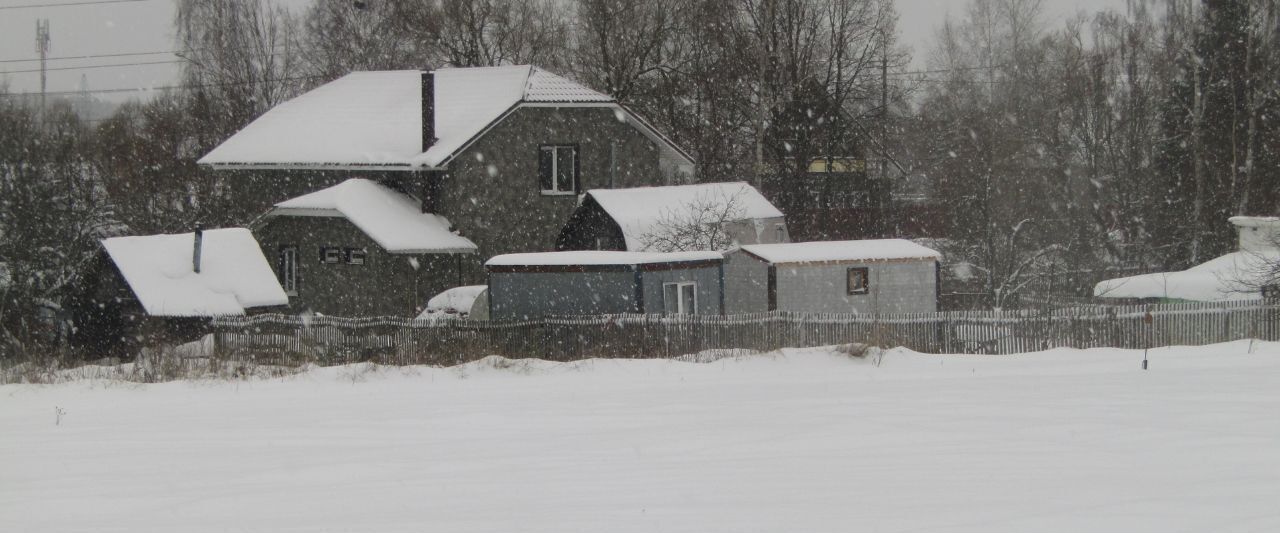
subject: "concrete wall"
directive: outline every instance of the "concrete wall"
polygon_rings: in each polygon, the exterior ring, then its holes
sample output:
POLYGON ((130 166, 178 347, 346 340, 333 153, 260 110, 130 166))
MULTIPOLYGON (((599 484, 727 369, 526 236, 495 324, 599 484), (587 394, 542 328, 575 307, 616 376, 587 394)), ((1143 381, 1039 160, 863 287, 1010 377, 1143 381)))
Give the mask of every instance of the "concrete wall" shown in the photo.
MULTIPOLYGON (((659 147, 632 126, 618 119, 613 109, 601 107, 574 108, 522 107, 503 120, 455 159, 443 179, 439 213, 447 217, 460 232, 479 246, 479 260, 501 254, 554 250, 561 229, 577 206, 577 195, 544 196, 541 192, 538 171, 539 147, 546 144, 577 144, 579 148, 579 192, 595 188, 617 188, 664 184, 659 168, 659 147), (616 167, 611 173, 611 149, 616 167)), ((468 265, 465 283, 481 283, 485 277, 481 261, 468 265)))
POLYGON ((298 251, 298 295, 290 295, 290 312, 310 311, 337 316, 415 316, 428 299, 444 290, 458 285, 457 256, 442 254, 392 254, 387 252, 345 218, 277 216, 271 218, 254 232, 265 256, 279 277, 279 259, 281 247, 296 246, 298 251), (320 261, 321 247, 363 248, 368 252, 364 265, 351 265, 343 261, 336 264, 327 264, 320 261), (415 270, 410 263, 409 258, 415 258, 420 266, 415 270))
POLYGON ((720 269, 717 265, 699 268, 649 271, 642 272, 644 313, 659 314, 664 313, 664 283, 691 281, 696 283, 697 314, 710 315, 721 315, 721 284, 720 269))
POLYGON ((763 312, 768 311, 768 289, 767 282, 769 265, 740 251, 736 251, 726 254, 724 266, 725 313, 730 315, 763 312))
POLYGON ((548 315, 581 315, 635 313, 635 272, 628 270, 605 272, 544 272, 540 273, 522 272, 509 273, 497 272, 489 274, 490 320, 533 319, 548 315))
POLYGON ((882 262, 823 265, 777 265, 777 288, 778 310, 805 312, 907 313, 936 311, 935 261, 882 262), (868 294, 852 295, 847 294, 847 270, 856 267, 869 268, 868 294))
POLYGON ((784 218, 779 216, 774 218, 756 219, 726 224, 725 231, 736 244, 741 245, 787 243, 791 242, 784 218), (778 228, 782 228, 779 236, 778 228))
POLYGON ((1275 251, 1280 243, 1280 220, 1266 220, 1256 219, 1250 221, 1248 225, 1238 224, 1236 228, 1239 236, 1238 243, 1239 251, 1254 252, 1262 252, 1275 251))

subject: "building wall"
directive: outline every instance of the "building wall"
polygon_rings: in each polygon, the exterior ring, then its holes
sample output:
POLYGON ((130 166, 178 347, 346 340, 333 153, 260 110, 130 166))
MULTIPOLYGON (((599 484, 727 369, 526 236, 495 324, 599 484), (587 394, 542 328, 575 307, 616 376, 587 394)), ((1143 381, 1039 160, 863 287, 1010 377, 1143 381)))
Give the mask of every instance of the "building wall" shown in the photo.
POLYGON ((740 251, 734 251, 725 255, 724 270, 725 313, 731 315, 764 312, 768 311, 768 275, 769 265, 740 251))
POLYGON ((691 281, 696 283, 696 296, 697 314, 710 315, 721 315, 721 273, 719 265, 698 268, 648 271, 642 272, 642 277, 644 313, 659 314, 664 313, 664 283, 691 281))
POLYGON ((439 211, 480 248, 477 261, 467 264, 465 283, 482 283, 484 278, 483 259, 500 254, 554 250, 561 230, 578 204, 578 195, 545 196, 541 194, 538 172, 539 147, 548 144, 577 144, 579 148, 579 192, 595 188, 617 188, 665 184, 660 172, 658 147, 630 124, 619 120, 613 109, 602 107, 559 108, 553 107, 521 107, 502 121, 456 158, 443 178, 439 211), (611 173, 611 144, 616 166, 611 173))
POLYGON ((488 275, 490 312, 489 319, 494 320, 510 320, 533 319, 549 315, 585 315, 635 313, 636 273, 632 270, 603 272, 495 272, 488 275))
POLYGON ((726 223, 725 233, 739 245, 787 243, 791 242, 788 233, 784 216, 726 223))
POLYGON ((803 312, 853 312, 865 314, 936 312, 936 276, 935 261, 918 261, 855 263, 827 265, 777 265, 777 294, 779 310, 803 312), (847 269, 866 266, 869 270, 868 294, 852 295, 847 294, 847 269))
POLYGON ((309 311, 338 316, 415 316, 428 299, 446 289, 458 286, 457 256, 445 254, 390 254, 345 218, 277 216, 269 219, 254 233, 265 255, 278 277, 280 250, 285 246, 296 246, 298 250, 297 295, 290 295, 290 313, 309 311), (367 253, 364 265, 347 264, 345 260, 336 264, 327 264, 320 261, 321 247, 364 248, 367 253), (410 262, 411 257, 419 263, 416 270, 410 262))
POLYGON ((1262 252, 1275 251, 1280 243, 1280 221, 1256 223, 1248 226, 1237 225, 1239 251, 1254 252, 1262 252))
POLYGON ((561 230, 556 246, 556 250, 599 250, 622 251, 627 250, 625 238, 619 226, 592 197, 588 196, 574 212, 561 230))

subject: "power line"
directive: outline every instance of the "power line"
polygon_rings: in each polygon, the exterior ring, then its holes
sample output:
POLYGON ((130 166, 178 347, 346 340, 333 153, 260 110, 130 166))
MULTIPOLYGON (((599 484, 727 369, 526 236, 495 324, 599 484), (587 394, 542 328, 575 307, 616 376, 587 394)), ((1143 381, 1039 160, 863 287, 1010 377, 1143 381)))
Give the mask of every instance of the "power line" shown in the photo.
MULTIPOLYGON (((145 92, 186 89, 224 87, 249 85, 263 83, 267 81, 252 81, 250 82, 235 82, 189 85, 177 85, 131 88, 95 89, 81 91, 77 90, 71 91, 51 91, 45 94, 52 95, 71 95, 139 92, 145 92)), ((276 82, 301 81, 326 78, 325 76, 315 75, 299 76, 275 79, 269 81, 276 82)), ((22 97, 28 93, 0 93, 0 97, 22 97)))
MULTIPOLYGON (((48 61, 83 59, 122 57, 152 55, 177 54, 177 51, 157 51, 153 52, 118 53, 108 54, 100 54, 76 56, 49 57, 45 59, 48 61)), ((23 59, 8 59, 0 60, 0 63, 34 62, 42 60, 39 58, 25 58, 23 59)))
POLYGON ((8 71, 0 71, 0 74, 10 74, 40 72, 43 70, 52 71, 79 70, 122 67, 182 63, 187 60, 165 60, 163 61, 139 62, 111 64, 91 65, 71 67, 59 67, 43 69, 31 69, 8 71))
POLYGON ((100 4, 105 4, 128 3, 149 1, 151 0, 94 0, 90 1, 71 2, 54 4, 35 4, 4 6, 0 6, 0 10, 37 8, 78 6, 100 4))

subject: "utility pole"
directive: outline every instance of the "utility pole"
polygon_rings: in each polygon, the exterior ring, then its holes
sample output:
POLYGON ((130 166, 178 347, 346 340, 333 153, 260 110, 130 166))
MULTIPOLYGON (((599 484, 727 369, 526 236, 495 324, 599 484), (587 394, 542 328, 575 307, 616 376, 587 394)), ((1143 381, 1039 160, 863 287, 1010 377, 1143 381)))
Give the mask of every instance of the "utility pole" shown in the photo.
MULTIPOLYGON (((882 52, 881 71, 882 77, 880 117, 880 136, 879 187, 885 188, 885 192, 879 194, 888 194, 887 167, 887 121, 888 117, 887 108, 888 101, 887 94, 888 89, 887 74, 887 54, 888 46, 887 33, 881 28, 881 41, 882 52)), ((889 225, 885 219, 888 211, 882 200, 888 201, 884 198, 871 199, 869 194, 869 198, 875 206, 877 233, 877 237, 883 237, 887 232, 889 225)), ((875 187, 868 192, 876 192, 875 187)))
POLYGON ((37 19, 36 24, 36 37, 35 46, 40 59, 41 107, 42 114, 45 108, 47 87, 47 57, 50 50, 50 43, 51 39, 49 29, 49 23, 47 19, 37 19))

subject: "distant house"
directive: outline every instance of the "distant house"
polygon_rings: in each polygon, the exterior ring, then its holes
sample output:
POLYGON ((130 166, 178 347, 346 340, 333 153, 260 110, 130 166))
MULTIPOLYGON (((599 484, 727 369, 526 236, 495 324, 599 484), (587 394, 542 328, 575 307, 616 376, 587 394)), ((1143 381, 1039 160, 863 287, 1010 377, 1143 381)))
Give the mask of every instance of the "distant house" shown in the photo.
POLYGON ((560 233, 556 249, 565 250, 668 251, 712 248, 704 243, 707 232, 719 230, 733 245, 790 242, 784 215, 751 185, 741 182, 670 186, 589 190, 560 233))
POLYGON ((1228 219, 1237 227, 1239 250, 1208 261, 1183 271, 1156 273, 1105 280, 1094 286, 1094 297, 1124 302, 1206 302, 1262 299, 1280 293, 1280 272, 1275 271, 1280 265, 1280 217, 1245 217, 1241 216, 1228 219))
POLYGON ((280 283, 291 298, 291 310, 343 316, 416 316, 423 300, 459 283, 462 271, 461 260, 476 253, 475 243, 453 231, 447 218, 423 212, 417 199, 378 183, 363 179, 350 179, 331 187, 278 203, 253 226, 264 254, 274 259, 280 283))
MULTIPOLYGON (((689 156, 641 118, 611 97, 531 65, 493 67, 351 73, 271 109, 200 160, 201 165, 234 174, 245 207, 260 212, 278 201, 335 185, 353 177, 373 180, 420 199, 421 211, 445 217, 475 244, 479 254, 463 260, 463 284, 483 282, 482 258, 500 254, 552 250, 562 225, 576 207, 579 194, 590 189, 670 184, 682 181, 694 170, 689 156)), ((386 285, 382 292, 402 289, 386 285)))
POLYGON ((85 300, 77 304, 73 314, 77 329, 76 339, 79 344, 98 348, 105 355, 130 347, 142 336, 185 340, 196 338, 210 318, 285 309, 289 300, 249 230, 241 228, 227 228, 190 233, 107 238, 102 241, 103 253, 89 281, 91 285, 85 300))
POLYGON ((494 320, 529 319, 552 315, 588 315, 634 313, 657 314, 721 314, 723 294, 721 280, 722 255, 717 252, 652 253, 608 251, 566 251, 557 252, 501 255, 488 260, 487 267, 489 280, 488 301, 490 309, 489 317, 494 320))
POLYGON ((725 310, 728 315, 776 310, 806 312, 831 312, 867 314, 933 312, 937 310, 937 271, 941 253, 901 239, 791 243, 744 246, 725 254, 725 310))

